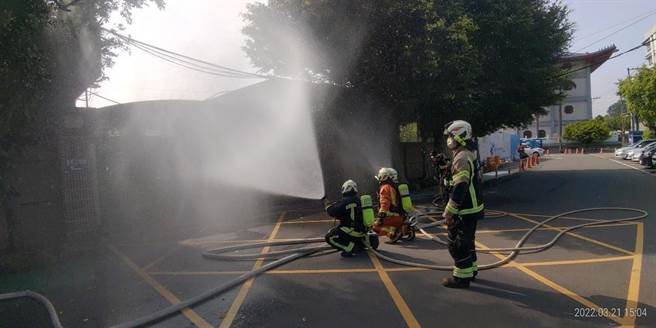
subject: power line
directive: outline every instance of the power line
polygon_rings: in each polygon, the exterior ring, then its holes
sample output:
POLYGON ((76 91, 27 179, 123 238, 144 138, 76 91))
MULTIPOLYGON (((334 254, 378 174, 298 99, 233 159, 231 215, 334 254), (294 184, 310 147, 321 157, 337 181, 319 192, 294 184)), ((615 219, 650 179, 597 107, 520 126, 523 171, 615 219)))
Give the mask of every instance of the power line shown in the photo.
POLYGON ((94 92, 88 92, 91 94, 108 101, 112 102, 116 104, 121 104, 120 102, 110 99, 99 94, 94 92))
POLYGON ((631 18, 622 22, 613 25, 603 29, 590 34, 589 34, 576 38, 579 42, 580 41, 588 38, 602 33, 617 27, 631 22, 635 20, 635 19, 639 19, 645 17, 646 17, 654 13, 656 13, 656 10, 649 12, 645 15, 642 14, 631 18))
POLYGON ((115 31, 102 28, 105 31, 114 35, 122 40, 127 44, 168 62, 196 71, 208 74, 219 76, 235 78, 272 78, 273 76, 264 75, 237 70, 225 66, 212 63, 188 56, 158 47, 132 38, 121 34, 115 31))
POLYGON ((654 11, 647 15, 642 17, 639 19, 635 21, 630 24, 623 27, 601 38, 577 50, 577 52, 581 51, 591 46, 608 38, 630 27, 635 25, 640 22, 654 15, 656 15, 656 11, 654 11))

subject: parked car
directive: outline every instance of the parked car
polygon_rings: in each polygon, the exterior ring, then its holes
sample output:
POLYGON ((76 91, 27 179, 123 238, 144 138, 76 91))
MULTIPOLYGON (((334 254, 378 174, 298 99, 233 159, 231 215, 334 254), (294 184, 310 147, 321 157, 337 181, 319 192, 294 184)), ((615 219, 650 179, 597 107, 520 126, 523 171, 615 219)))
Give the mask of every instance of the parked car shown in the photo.
POLYGON ((631 160, 636 162, 640 162, 645 153, 645 152, 652 151, 656 146, 656 142, 654 142, 643 147, 634 149, 632 152, 633 156, 632 154, 631 160))
POLYGON ((633 155, 633 150, 637 149, 635 148, 640 148, 651 143, 656 142, 656 139, 650 139, 646 140, 643 140, 633 145, 626 147, 621 148, 616 150, 615 153, 615 157, 623 159, 630 159, 630 157, 628 157, 633 155))
POLYGON ((656 163, 654 160, 656 157, 656 148, 655 148, 648 151, 645 151, 641 159, 640 160, 640 164, 646 167, 650 167, 650 168, 654 167, 654 163, 656 163))
POLYGON ((540 157, 542 157, 543 156, 545 151, 543 148, 537 147, 532 147, 528 144, 524 144, 526 154, 530 156, 532 155, 536 155, 540 157))

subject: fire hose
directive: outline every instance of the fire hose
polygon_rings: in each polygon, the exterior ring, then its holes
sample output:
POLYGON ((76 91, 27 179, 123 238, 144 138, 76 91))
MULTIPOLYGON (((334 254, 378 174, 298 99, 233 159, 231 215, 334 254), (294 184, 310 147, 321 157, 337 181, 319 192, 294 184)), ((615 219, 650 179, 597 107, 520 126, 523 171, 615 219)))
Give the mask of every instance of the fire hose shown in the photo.
MULTIPOLYGON (((224 284, 206 291, 192 298, 134 320, 113 326, 111 328, 120 328, 139 327, 163 320, 186 308, 202 303, 223 293, 262 273, 303 257, 323 255, 334 251, 331 246, 322 245, 316 246, 308 246, 257 254, 225 254, 232 252, 249 249, 271 246, 282 246, 324 243, 326 239, 322 238, 309 238, 262 242, 232 246, 208 250, 202 253, 203 258, 218 260, 249 260, 264 259, 273 261, 257 269, 248 272, 224 284)), ((498 253, 507 254, 504 258, 492 263, 478 265, 479 270, 487 270, 499 267, 511 261, 520 253, 529 254, 544 251, 555 245, 562 236, 573 230, 591 226, 639 220, 647 217, 649 213, 641 209, 618 207, 595 207, 575 210, 555 215, 537 223, 522 236, 513 247, 476 249, 479 253, 498 253), (574 214, 595 211, 621 211, 638 213, 638 215, 626 218, 606 220, 596 219, 591 219, 587 222, 561 229, 549 242, 541 245, 527 247, 523 246, 533 233, 550 222, 574 214)), ((417 218, 430 218, 436 222, 416 227, 424 236, 442 245, 447 245, 447 242, 429 233, 426 229, 444 224, 444 220, 437 220, 432 217, 442 215, 442 210, 434 206, 417 206, 417 218)), ((44 296, 28 291, 15 293, 0 294, 0 300, 22 297, 32 297, 46 306, 54 327, 62 327, 56 311, 50 302, 44 296)), ((372 253, 383 260, 401 265, 443 271, 449 271, 453 270, 453 265, 432 265, 400 260, 383 254, 369 246, 365 237, 365 244, 372 253)), ((514 214, 500 211, 487 211, 486 219, 514 216, 514 214)))

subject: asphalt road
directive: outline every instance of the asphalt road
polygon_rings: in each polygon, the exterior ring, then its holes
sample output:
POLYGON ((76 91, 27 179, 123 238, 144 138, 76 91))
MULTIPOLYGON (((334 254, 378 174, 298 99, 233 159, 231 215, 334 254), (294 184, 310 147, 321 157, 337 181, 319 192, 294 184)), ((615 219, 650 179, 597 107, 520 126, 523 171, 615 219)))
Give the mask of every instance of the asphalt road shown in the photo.
MULTIPOLYGON (((261 276, 215 299, 159 323, 155 327, 389 327, 418 326, 555 327, 656 326, 656 289, 652 280, 656 275, 656 226, 653 215, 640 222, 582 229, 567 235, 554 247, 542 253, 521 255, 510 265, 480 273, 478 281, 468 290, 443 289, 439 281, 450 273, 403 267, 380 261, 365 253, 346 259, 334 254, 299 260, 261 276)), ((33 289, 49 297, 60 312, 65 327, 103 327, 132 319, 195 295, 262 264, 258 262, 221 262, 204 260, 199 254, 200 249, 251 241, 321 236, 333 224, 318 207, 302 210, 291 208, 274 211, 261 219, 262 224, 228 230, 199 229, 179 240, 112 242, 90 256, 42 271, 0 277, 0 290, 33 289)), ((636 165, 615 162, 607 155, 556 155, 528 172, 486 190, 487 208, 512 212, 513 216, 486 219, 479 223, 477 238, 480 247, 510 247, 532 225, 550 215, 581 208, 614 206, 640 208, 656 214, 656 177, 639 170, 636 165)), ((451 264, 448 252, 441 246, 424 238, 412 242, 380 246, 388 255, 427 263, 451 264)), ((12 327, 34 327, 36 318, 43 315, 29 302, 0 304, 0 324, 10 322, 12 327)), ((527 245, 538 245, 551 238, 559 228, 579 223, 586 218, 609 219, 623 217, 630 213, 605 211, 554 221, 551 229, 539 230, 527 245)), ((495 261, 497 256, 479 255, 479 264, 495 261)), ((440 234, 444 230, 436 228, 431 231, 440 234)))

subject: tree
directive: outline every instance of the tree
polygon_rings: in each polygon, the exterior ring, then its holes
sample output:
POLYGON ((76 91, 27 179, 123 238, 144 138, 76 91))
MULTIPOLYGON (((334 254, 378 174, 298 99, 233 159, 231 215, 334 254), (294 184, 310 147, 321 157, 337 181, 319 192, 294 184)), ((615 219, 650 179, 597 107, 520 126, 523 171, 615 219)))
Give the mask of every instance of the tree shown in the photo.
POLYGON ((603 141, 609 137, 610 130, 604 121, 603 117, 598 117, 592 120, 582 121, 568 125, 565 129, 563 137, 568 140, 575 141, 584 144, 590 144, 603 141))
POLYGON ((635 114, 639 120, 649 127, 649 130, 656 131, 656 67, 652 68, 644 66, 638 70, 638 74, 630 78, 620 81, 619 93, 623 96, 627 103, 628 111, 635 114))
POLYGON ((623 101, 622 100, 618 100, 610 106, 609 107, 607 111, 607 115, 610 116, 618 116, 624 113, 628 113, 625 105, 623 101))
POLYGON ((616 116, 606 115, 605 117, 604 115, 604 120, 609 129, 615 131, 622 130, 623 127, 625 130, 629 128, 630 124, 630 119, 627 115, 621 116, 616 116))
POLYGON ((472 123, 477 135, 483 135, 505 126, 518 126, 530 122, 535 114, 545 113, 543 107, 556 103, 562 94, 558 91, 567 79, 558 63, 572 36, 572 26, 567 19, 568 9, 561 4, 545 0, 529 0, 507 1, 481 0, 429 1, 423 0, 399 1, 383 0, 374 2, 361 0, 307 1, 273 0, 266 4, 251 4, 244 16, 248 24, 242 32, 249 38, 244 49, 253 63, 263 71, 345 85, 373 95, 397 111, 400 123, 417 122, 423 137, 440 135, 445 122, 455 119, 466 119, 472 123), (299 59, 298 52, 305 52, 309 55, 299 59))
MULTIPOLYGON (((86 88, 104 79, 104 70, 112 65, 121 42, 110 34, 102 32, 101 26, 107 24, 113 12, 119 11, 126 23, 132 22, 131 10, 152 3, 163 9, 164 0, 100 0, 90 1, 72 0, 68 2, 36 0, 3 0, 0 4, 0 90, 0 196, 2 191, 4 173, 25 145, 47 139, 52 131, 52 122, 56 122, 62 113, 73 108, 75 100, 86 88)), ((115 28, 122 29, 123 25, 119 23, 115 28)))

